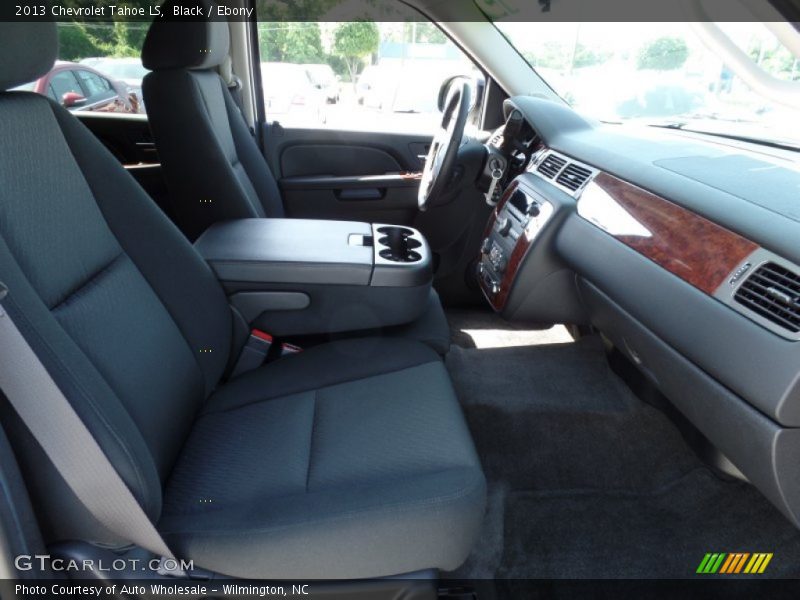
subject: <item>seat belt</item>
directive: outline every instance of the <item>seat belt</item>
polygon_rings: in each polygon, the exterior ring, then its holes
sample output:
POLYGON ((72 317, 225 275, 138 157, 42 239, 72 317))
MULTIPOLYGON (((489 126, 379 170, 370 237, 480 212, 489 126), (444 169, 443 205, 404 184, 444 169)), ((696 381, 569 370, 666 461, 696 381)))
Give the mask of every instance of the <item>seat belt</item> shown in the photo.
MULTIPOLYGON (((146 549, 164 559, 176 559, 164 540, 87 428, 3 307, 2 303, 8 292, 7 287, 0 282, 0 388, 69 487, 97 521, 122 539, 146 549)), ((179 569, 172 569, 171 574, 184 575, 179 569)))
POLYGON ((233 72, 232 59, 229 54, 219 67, 219 73, 225 84, 241 116, 252 136, 255 136, 255 131, 247 121, 246 114, 244 109, 243 88, 242 80, 233 72))
POLYGON ((241 79, 237 75, 232 75, 232 79, 228 81, 227 86, 234 102, 243 118, 245 116, 242 90, 243 86, 241 79))

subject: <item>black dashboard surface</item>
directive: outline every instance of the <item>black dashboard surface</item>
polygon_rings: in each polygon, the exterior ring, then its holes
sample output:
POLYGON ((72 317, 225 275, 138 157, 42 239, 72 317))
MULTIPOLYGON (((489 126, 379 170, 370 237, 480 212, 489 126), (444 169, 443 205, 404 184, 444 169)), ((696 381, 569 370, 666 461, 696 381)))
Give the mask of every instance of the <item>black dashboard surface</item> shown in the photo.
POLYGON ((508 99, 505 109, 507 113, 517 107, 533 126, 547 146, 664 197, 732 230, 796 263, 800 263, 800 170, 800 154, 722 139, 660 129, 594 122, 581 116, 566 106, 540 98, 523 96, 508 99))

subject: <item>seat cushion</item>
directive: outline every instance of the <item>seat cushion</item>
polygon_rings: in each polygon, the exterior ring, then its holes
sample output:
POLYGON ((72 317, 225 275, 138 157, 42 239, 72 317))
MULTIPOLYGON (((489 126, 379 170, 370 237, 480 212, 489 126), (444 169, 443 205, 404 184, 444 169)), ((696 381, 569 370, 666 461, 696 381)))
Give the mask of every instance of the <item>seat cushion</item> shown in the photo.
POLYGON ((227 575, 250 578, 359 578, 388 576, 427 568, 454 569, 466 558, 481 521, 485 500, 485 483, 476 453, 444 365, 430 348, 414 341, 373 338, 335 342, 277 361, 231 382, 212 397, 195 426, 168 484, 160 527, 175 551, 198 565, 227 575))
POLYGON ((425 310, 419 318, 411 323, 399 326, 387 328, 383 333, 389 336, 415 340, 426 344, 442 356, 446 355, 450 348, 450 328, 438 294, 432 287, 425 310))
POLYGON ((334 334, 329 337, 335 340, 372 337, 383 337, 396 338, 420 342, 431 348, 440 356, 444 356, 449 352, 451 335, 449 324, 436 289, 431 288, 423 311, 417 319, 407 324, 377 328, 373 328, 334 334))

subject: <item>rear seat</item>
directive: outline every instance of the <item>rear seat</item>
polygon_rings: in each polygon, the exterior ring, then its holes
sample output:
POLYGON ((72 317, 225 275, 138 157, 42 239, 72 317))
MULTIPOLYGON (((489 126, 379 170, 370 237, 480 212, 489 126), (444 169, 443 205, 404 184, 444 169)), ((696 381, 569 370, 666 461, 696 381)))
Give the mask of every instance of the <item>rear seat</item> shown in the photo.
MULTIPOLYGON (((192 247, 100 143, 65 110, 36 93, 0 93, 0 277, 11 291, 3 305, 143 507, 181 558, 194 559, 197 566, 231 576, 253 578, 372 578, 434 568, 452 570, 466 558, 480 524, 485 502, 485 480, 447 373, 436 352, 416 341, 376 338, 336 342, 275 362, 226 384, 219 382, 233 352, 231 313, 221 287, 192 247)), ((49 541, 73 539, 123 546, 88 515, 4 400, 1 409, 49 541)), ((0 91, 37 78, 51 67, 56 56, 56 29, 53 23, 0 23, 0 91)))

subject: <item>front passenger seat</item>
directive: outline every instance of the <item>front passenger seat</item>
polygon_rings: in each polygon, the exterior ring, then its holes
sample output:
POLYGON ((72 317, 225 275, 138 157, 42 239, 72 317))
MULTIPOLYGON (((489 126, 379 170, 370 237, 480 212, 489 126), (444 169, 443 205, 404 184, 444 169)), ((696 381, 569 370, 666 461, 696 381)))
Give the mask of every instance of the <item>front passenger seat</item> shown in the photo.
MULTIPOLYGON (((171 20, 167 16, 152 23, 142 51, 142 65, 151 70, 142 83, 149 119, 179 225, 190 239, 194 240, 211 225, 219 221, 245 218, 284 217, 284 211, 279 188, 226 85, 215 69, 227 58, 230 44, 228 25, 224 22, 191 22, 171 20)), ((165 14, 171 14, 172 6, 181 2, 169 1, 164 7, 165 14)))
MULTIPOLYGON (((232 341, 232 314, 221 285, 196 251, 100 142, 63 107, 35 92, 0 92, 0 277, 10 292, 2 305, 130 490, 179 558, 193 559, 197 566, 233 577, 283 579, 372 578, 429 569, 454 570, 467 557, 484 513, 485 482, 467 426, 443 363, 432 349, 410 340, 369 338, 322 345, 254 370, 223 384, 225 365, 242 350, 232 341)), ((128 541, 106 532, 77 499, 1 394, 0 411, 48 541, 81 540, 124 551, 128 541)), ((40 78, 53 66, 57 53, 57 34, 54 22, 0 22, 0 91, 40 78)))

